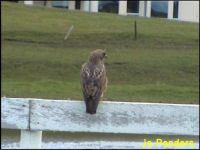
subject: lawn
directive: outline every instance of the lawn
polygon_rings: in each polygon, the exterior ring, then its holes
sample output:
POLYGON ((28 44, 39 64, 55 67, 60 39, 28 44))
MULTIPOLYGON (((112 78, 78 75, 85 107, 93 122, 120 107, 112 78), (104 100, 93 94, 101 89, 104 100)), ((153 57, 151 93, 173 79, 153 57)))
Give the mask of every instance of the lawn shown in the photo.
POLYGON ((60 99, 73 99, 78 100, 82 99, 80 83, 80 73, 81 65, 87 60, 88 56, 91 51, 99 48, 106 49, 108 57, 105 61, 109 82, 107 91, 104 96, 103 100, 120 101, 154 102, 169 103, 178 103, 199 104, 199 24, 188 23, 184 22, 170 21, 166 19, 152 18, 127 17, 109 13, 89 13, 78 11, 71 11, 63 9, 54 8, 34 7, 24 6, 20 4, 6 2, 2 2, 1 7, 2 11, 1 15, 2 19, 1 28, 1 56, 1 95, 8 97, 22 97, 60 99), (68 40, 63 40, 70 26, 74 24, 74 29, 68 40), (134 40, 134 21, 137 20, 138 32, 138 39, 134 40))

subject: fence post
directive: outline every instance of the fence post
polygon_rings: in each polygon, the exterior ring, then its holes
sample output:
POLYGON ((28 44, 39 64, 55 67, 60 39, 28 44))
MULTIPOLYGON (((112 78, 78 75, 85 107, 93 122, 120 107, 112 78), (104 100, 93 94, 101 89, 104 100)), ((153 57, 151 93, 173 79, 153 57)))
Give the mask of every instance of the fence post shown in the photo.
POLYGON ((37 131, 25 130, 21 130, 20 144, 20 148, 23 149, 39 149, 41 148, 42 140, 42 131, 37 131))
POLYGON ((137 39, 137 22, 135 20, 134 25, 134 35, 136 41, 137 39))

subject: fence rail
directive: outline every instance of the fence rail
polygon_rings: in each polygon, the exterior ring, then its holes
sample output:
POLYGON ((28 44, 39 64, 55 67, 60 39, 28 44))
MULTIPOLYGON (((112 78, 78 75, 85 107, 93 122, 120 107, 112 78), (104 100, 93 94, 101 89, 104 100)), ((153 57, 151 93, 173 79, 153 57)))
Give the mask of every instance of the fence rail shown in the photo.
POLYGON ((42 131, 56 131, 79 132, 118 133, 141 134, 150 134, 173 135, 186 135, 197 136, 199 133, 199 105, 173 104, 146 103, 126 102, 100 102, 96 115, 85 114, 85 105, 83 101, 60 100, 56 100, 24 98, 4 98, 1 99, 2 108, 1 119, 1 124, 2 128, 15 129, 21 130, 21 135, 20 148, 41 148, 42 131))

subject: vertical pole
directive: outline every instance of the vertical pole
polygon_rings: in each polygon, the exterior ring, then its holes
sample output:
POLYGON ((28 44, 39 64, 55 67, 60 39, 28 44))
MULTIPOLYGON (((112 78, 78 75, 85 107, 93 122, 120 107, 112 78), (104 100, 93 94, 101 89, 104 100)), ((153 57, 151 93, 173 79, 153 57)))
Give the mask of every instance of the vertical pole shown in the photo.
POLYGON ((134 24, 134 28, 135 30, 134 34, 135 32, 135 40, 137 40, 137 24, 135 20, 134 24))
POLYGON ((35 131, 25 130, 21 130, 20 144, 20 148, 23 149, 39 149, 41 148, 42 140, 42 131, 35 131))

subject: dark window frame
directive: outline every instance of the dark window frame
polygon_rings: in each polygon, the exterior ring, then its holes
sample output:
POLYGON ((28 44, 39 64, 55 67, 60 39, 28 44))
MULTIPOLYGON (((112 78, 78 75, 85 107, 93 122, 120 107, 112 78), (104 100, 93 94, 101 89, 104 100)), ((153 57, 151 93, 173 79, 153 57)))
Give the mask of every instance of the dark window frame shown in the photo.
POLYGON ((173 18, 177 18, 178 20, 178 16, 179 6, 179 1, 173 1, 173 18))
POLYGON ((167 18, 168 18, 168 12, 169 14, 168 9, 169 5, 169 1, 155 1, 151 1, 151 17, 167 18), (161 4, 163 3, 161 2, 166 2, 162 4, 167 4, 167 7, 166 12, 159 7, 157 6, 161 4), (155 6, 156 7, 152 8, 153 4, 155 6), (160 2, 160 4, 158 3, 160 2))
POLYGON ((127 1, 127 12, 129 14, 139 14, 139 9, 140 1, 138 0, 134 1, 127 1), (133 2, 131 3, 136 2, 136 5, 138 6, 135 6, 137 10, 135 11, 137 12, 133 12, 133 9, 131 13, 130 9, 131 11, 131 8, 128 4, 129 3, 133 2))
POLYGON ((115 0, 113 1, 99 1, 98 6, 98 10, 99 12, 114 13, 118 13, 119 9, 119 1, 115 0))

